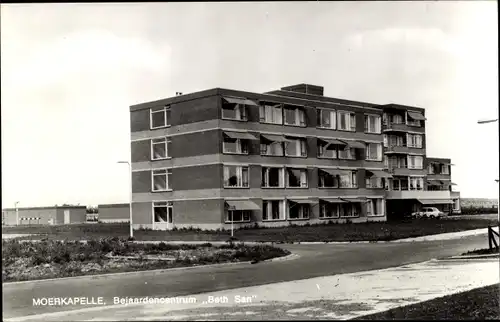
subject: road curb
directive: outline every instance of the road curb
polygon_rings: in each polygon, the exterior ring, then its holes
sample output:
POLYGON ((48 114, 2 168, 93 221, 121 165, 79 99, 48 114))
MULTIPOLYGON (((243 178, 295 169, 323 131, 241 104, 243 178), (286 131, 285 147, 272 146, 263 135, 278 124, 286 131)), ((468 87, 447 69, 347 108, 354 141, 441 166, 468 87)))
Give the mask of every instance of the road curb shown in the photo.
MULTIPOLYGON (((10 282, 3 282, 2 286, 13 285, 25 284, 32 283, 39 283, 55 281, 68 280, 75 280, 87 278, 94 279, 92 278, 108 277, 129 275, 140 274, 148 272, 157 273, 163 273, 173 271, 185 270, 189 270, 201 268, 219 267, 239 265, 246 264, 253 264, 253 261, 246 261, 242 262, 231 262, 215 264, 203 265, 198 265, 183 267, 170 268, 150 270, 144 270, 127 272, 111 273, 107 273, 91 275, 85 275, 79 276, 67 277, 44 279, 10 282)), ((301 256, 293 253, 286 256, 278 257, 273 258, 257 262, 258 263, 285 261, 296 259, 301 256)))

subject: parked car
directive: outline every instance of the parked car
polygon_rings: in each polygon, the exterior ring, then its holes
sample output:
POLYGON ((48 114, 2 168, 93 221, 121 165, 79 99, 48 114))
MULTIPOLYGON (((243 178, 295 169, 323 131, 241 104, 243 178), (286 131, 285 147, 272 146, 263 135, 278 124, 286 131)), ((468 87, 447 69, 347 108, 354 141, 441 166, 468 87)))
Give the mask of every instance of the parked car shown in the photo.
POLYGON ((421 211, 412 213, 412 217, 417 218, 440 218, 446 215, 438 209, 434 207, 423 207, 421 211))

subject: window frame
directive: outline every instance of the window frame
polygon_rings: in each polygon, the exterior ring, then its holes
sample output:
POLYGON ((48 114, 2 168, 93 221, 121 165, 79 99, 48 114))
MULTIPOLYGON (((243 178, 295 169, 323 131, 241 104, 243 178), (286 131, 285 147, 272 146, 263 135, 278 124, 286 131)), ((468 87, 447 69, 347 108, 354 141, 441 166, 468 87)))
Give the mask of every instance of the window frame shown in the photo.
POLYGON ((151 169, 151 185, 152 183, 151 190, 153 192, 162 192, 171 191, 173 190, 171 186, 172 167, 169 168, 159 168, 151 169), (156 190, 155 189, 155 182, 154 180, 155 176, 159 176, 161 175, 165 175, 166 179, 166 189, 156 190), (155 174, 155 171, 165 171, 165 173, 158 174, 155 174))
POLYGON ((364 116, 365 118, 364 123, 365 121, 364 130, 365 133, 376 134, 381 134, 382 132, 382 118, 381 116, 377 114, 373 114, 365 113, 364 116), (375 126, 375 131, 370 131, 370 127, 371 123, 370 121, 370 117, 375 117, 378 121, 377 125, 376 123, 375 126))
POLYGON ((368 161, 383 161, 383 144, 381 143, 370 142, 366 142, 366 149, 365 159, 368 161), (376 145, 377 149, 376 148, 377 153, 377 157, 378 158, 374 159, 370 157, 370 153, 371 147, 372 145, 376 145))
POLYGON ((307 139, 302 137, 298 137, 288 136, 286 137, 290 140, 293 140, 293 142, 282 142, 284 151, 284 156, 288 157, 301 158, 307 158, 308 154, 307 143, 307 139), (300 146, 300 155, 292 155, 287 153, 287 149, 289 145, 290 144, 299 144, 300 146))
POLYGON ((382 217, 386 216, 385 211, 385 203, 383 198, 368 198, 369 201, 367 203, 366 216, 369 217, 382 217), (376 208, 379 209, 383 212, 376 214, 372 214, 373 206, 373 202, 380 202, 379 207, 376 208))
POLYGON ((415 148, 422 149, 423 147, 423 136, 422 134, 406 133, 406 146, 410 148, 415 148), (416 139, 419 138, 419 140, 416 139), (419 144, 416 143, 419 142, 419 144))
POLYGON ((286 149, 285 142, 279 142, 275 141, 268 143, 270 144, 263 143, 262 134, 260 137, 260 155, 263 156, 264 156, 285 157, 286 149), (271 149, 269 147, 274 144, 279 144, 283 153, 281 154, 270 154, 267 152, 271 149), (267 147, 265 149, 266 153, 263 153, 263 146, 267 147))
POLYGON ((295 167, 286 167, 284 168, 285 176, 285 188, 294 189, 308 189, 309 185, 309 181, 307 168, 295 167), (297 170, 301 171, 300 173, 300 177, 302 177, 302 173, 305 173, 305 185, 302 185, 302 181, 300 186, 290 186, 289 183, 289 175, 290 175, 288 170, 297 170))
POLYGON ((317 128, 324 129, 336 130, 337 128, 337 110, 335 109, 331 109, 318 107, 316 108, 317 118, 317 128), (323 126, 322 121, 322 113, 327 111, 330 115, 330 127, 323 126), (332 119, 332 114, 333 116, 333 122, 332 119))
POLYGON ((339 212, 340 218, 359 218, 361 214, 362 210, 361 209, 361 205, 360 205, 356 207, 356 205, 359 203, 353 203, 349 202, 347 203, 342 203, 340 204, 339 212), (359 211, 356 214, 347 216, 345 214, 345 207, 348 207, 346 206, 350 206, 350 212, 353 213, 355 209, 359 211), (340 211, 343 207, 344 208, 343 211, 340 211))
POLYGON ((423 168, 423 163, 424 159, 423 156, 419 155, 408 155, 407 158, 407 168, 409 169, 413 169, 422 170, 423 168), (416 159, 419 158, 420 162, 419 161, 420 165, 418 166, 414 165, 416 164, 416 159), (414 160, 413 164, 412 166, 410 160, 414 160))
POLYGON ((150 113, 150 130, 152 130, 170 127, 169 121, 170 117, 171 111, 170 105, 166 105, 162 107, 153 107, 149 109, 150 113), (153 120, 153 114, 160 113, 163 112, 164 114, 164 125, 154 127, 153 120))
POLYGON ((341 205, 341 203, 332 203, 320 200, 319 203, 319 213, 318 218, 321 220, 335 219, 339 219, 340 217, 340 212, 339 205, 341 205), (328 206, 337 208, 335 210, 336 216, 331 216, 325 217, 327 216, 322 216, 322 212, 324 214, 327 212, 322 208, 326 208, 328 206))
POLYGON ((292 221, 309 220, 311 215, 311 210, 312 212, 311 206, 308 204, 295 204, 295 202, 288 200, 286 202, 286 213, 287 219, 288 221, 292 221), (302 217, 295 218, 291 218, 290 215, 290 211, 292 207, 299 207, 301 210, 298 215, 302 217), (304 217, 304 212, 307 212, 307 217, 304 217))
POLYGON ((224 154, 243 155, 248 155, 249 153, 249 149, 250 145, 247 139, 234 139, 230 138, 223 134, 222 145, 222 153, 224 154), (240 151, 241 152, 235 152, 227 151, 226 148, 226 139, 233 140, 235 140, 238 148, 236 149, 240 151), (242 147, 246 146, 246 152, 243 152, 244 148, 242 147))
POLYGON ((225 102, 222 98, 221 113, 221 119, 224 120, 246 122, 248 121, 248 105, 244 104, 236 103, 229 103, 225 102), (224 110, 225 110, 224 106, 225 103, 226 105, 230 104, 234 105, 234 110, 239 108, 240 110, 240 119, 236 118, 232 118, 230 117, 224 116, 224 110))
POLYGON ((171 147, 172 142, 171 137, 167 136, 162 137, 150 139, 150 150, 151 148, 150 160, 153 161, 170 159, 173 157, 171 157, 169 152, 171 147), (165 146, 165 157, 155 158, 154 157, 154 145, 158 145, 163 143, 165 146), (154 142, 154 140, 162 140, 163 138, 162 142, 154 142))
POLYGON ((251 222, 251 210, 230 210, 228 208, 225 214, 225 219, 224 223, 247 223, 251 222), (234 212, 241 212, 241 220, 234 220, 234 216, 234 212), (230 215, 228 214, 233 213, 233 215, 232 220, 229 219, 230 215), (245 214, 248 215, 248 219, 246 221, 245 218, 245 214))
MULTIPOLYGON (((222 173, 223 187, 225 189, 249 189, 250 187, 250 167, 247 165, 238 165, 224 164, 222 173), (225 169, 231 167, 237 168, 236 169, 236 176, 237 182, 241 182, 241 185, 232 186, 226 185, 226 180, 225 175, 226 171, 225 169), (246 169, 247 175, 247 185, 244 185, 245 181, 244 183, 243 169, 246 169)), ((229 182, 229 177, 228 180, 229 182)))
MULTIPOLYGON (((259 105, 259 122, 265 124, 280 125, 284 125, 284 104, 282 103, 275 103, 275 105, 271 105, 266 103, 261 102, 259 105), (280 110, 281 120, 281 122, 270 122, 266 120, 266 116, 265 111, 266 107, 267 107, 280 110)), ((273 119, 274 117, 274 110, 273 112, 273 119)))
POLYGON ((261 188, 264 189, 284 189, 286 186, 285 171, 285 167, 281 166, 262 166, 261 169, 261 188), (265 186, 264 183, 265 182, 269 183, 269 169, 279 169, 279 179, 280 185, 277 187, 265 186), (266 179, 264 182, 264 180, 263 175, 264 177, 265 175, 266 179), (264 176, 263 172, 266 171, 264 176))
POLYGON ((352 132, 356 132, 356 114, 355 112, 342 110, 337 110, 337 130, 340 131, 352 132), (342 129, 341 126, 341 119, 340 115, 342 114, 347 114, 348 116, 347 121, 348 119, 348 129, 342 129), (351 121, 354 120, 354 122, 351 121))
POLYGON ((166 223, 168 225, 173 224, 173 219, 174 214, 173 209, 173 202, 171 201, 153 201, 152 204, 152 221, 153 225, 160 224, 164 224, 166 223), (155 208, 160 208, 163 207, 167 208, 167 222, 164 222, 156 221, 155 210, 155 208), (165 205, 157 205, 161 203, 165 203, 165 205))
POLYGON ((305 107, 303 106, 291 105, 283 104, 282 110, 283 118, 283 125, 289 126, 302 127, 307 127, 306 112, 305 107), (291 110, 293 109, 294 111, 295 120, 296 122, 298 118, 298 124, 296 123, 287 123, 286 118, 286 110, 291 110))
MULTIPOLYGON (((262 221, 265 222, 271 222, 286 221, 287 213, 286 215, 286 210, 285 199, 263 199, 262 202, 262 221), (276 219, 271 218, 271 219, 268 218, 264 219, 264 215, 270 215, 266 212, 269 210, 267 206, 267 205, 272 202, 279 202, 278 208, 280 212, 279 214, 280 218, 276 219), (265 206, 266 210, 264 211, 265 206)), ((271 214, 272 216, 272 211, 271 214)))

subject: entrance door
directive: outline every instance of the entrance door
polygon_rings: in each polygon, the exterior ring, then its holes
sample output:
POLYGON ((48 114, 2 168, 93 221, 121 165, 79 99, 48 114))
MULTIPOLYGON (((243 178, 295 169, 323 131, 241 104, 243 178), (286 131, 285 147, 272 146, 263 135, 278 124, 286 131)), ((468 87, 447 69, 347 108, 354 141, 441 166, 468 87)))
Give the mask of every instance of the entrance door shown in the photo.
POLYGON ((69 224, 70 222, 70 210, 64 210, 64 224, 69 224))

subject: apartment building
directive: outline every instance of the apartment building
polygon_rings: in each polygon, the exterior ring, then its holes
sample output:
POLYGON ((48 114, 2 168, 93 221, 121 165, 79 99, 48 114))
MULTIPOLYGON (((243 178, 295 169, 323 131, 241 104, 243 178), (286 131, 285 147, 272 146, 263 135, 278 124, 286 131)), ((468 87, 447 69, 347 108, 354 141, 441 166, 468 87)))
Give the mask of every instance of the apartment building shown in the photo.
POLYGON ((323 95, 323 87, 306 84, 300 84, 261 94, 234 90, 217 88, 136 105, 130 107, 133 213, 134 228, 170 229, 190 226, 208 229, 235 227, 250 225, 271 226, 326 222, 352 222, 385 221, 390 210, 395 213, 437 200, 445 204, 451 204, 450 195, 428 190, 425 151, 425 118, 423 109, 392 104, 381 105, 331 98, 323 95), (405 201, 402 209, 399 201, 405 201))

